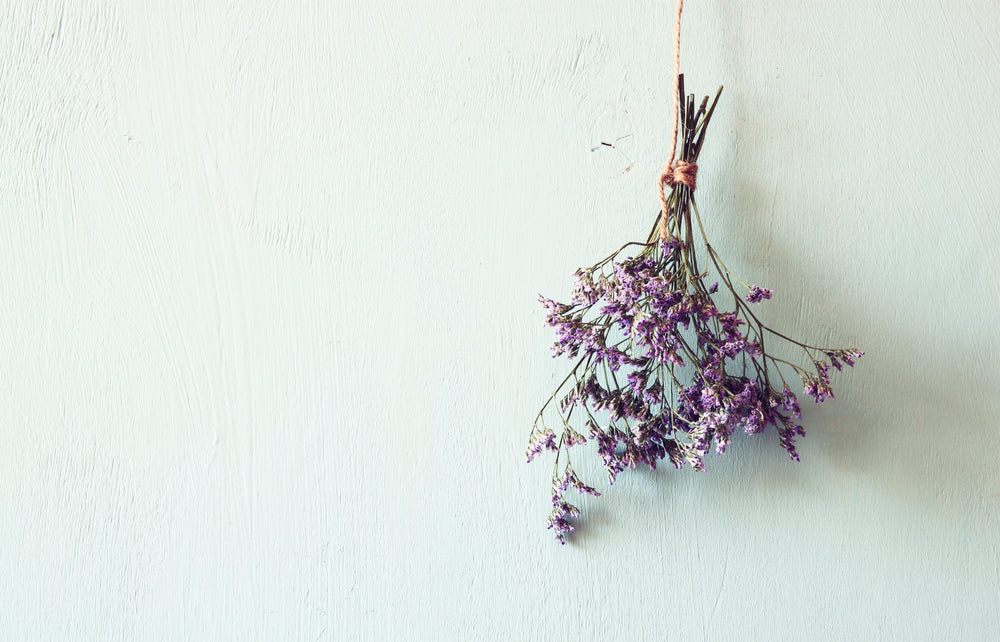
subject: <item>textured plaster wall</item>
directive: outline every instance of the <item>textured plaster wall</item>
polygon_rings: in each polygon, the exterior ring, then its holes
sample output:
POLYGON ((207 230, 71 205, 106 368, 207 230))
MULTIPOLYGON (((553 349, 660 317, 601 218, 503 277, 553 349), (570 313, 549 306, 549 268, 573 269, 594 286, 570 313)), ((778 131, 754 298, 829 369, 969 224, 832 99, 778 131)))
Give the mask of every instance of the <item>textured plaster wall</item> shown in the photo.
MULTIPOLYGON (((567 366, 549 358, 537 293, 566 296, 573 270, 646 233, 656 208, 655 177, 669 141, 671 2, 5 2, 0 34, 0 640, 606 640, 996 639, 1000 631, 998 360, 1000 356, 1000 45, 998 4, 984 1, 761 2, 689 0, 682 57, 688 88, 701 95, 727 85, 704 148, 698 195, 709 233, 735 270, 777 292, 762 310, 766 320, 808 340, 863 347, 869 354, 854 372, 836 377, 837 401, 807 410, 801 465, 786 458, 773 434, 738 439, 708 470, 627 474, 603 497, 583 504, 585 516, 573 545, 558 547, 545 529, 550 465, 522 462, 532 416, 567 366), (593 146, 620 138, 617 151, 593 146)), ((580 465, 604 489, 601 471, 580 465)))

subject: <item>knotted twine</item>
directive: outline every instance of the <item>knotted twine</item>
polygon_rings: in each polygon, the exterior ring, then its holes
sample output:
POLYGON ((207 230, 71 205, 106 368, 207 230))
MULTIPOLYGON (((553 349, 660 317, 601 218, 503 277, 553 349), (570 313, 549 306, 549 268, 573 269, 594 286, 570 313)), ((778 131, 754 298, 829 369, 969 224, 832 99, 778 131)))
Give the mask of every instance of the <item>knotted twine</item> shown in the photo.
POLYGON ((694 192, 696 185, 697 165, 686 161, 682 159, 675 162, 675 151, 677 140, 679 124, 680 76, 680 31, 683 0, 678 0, 674 30, 674 49, 673 126, 672 141, 670 147, 670 157, 667 163, 662 167, 658 183, 658 188, 661 205, 661 213, 659 225, 659 235, 662 240, 666 240, 669 235, 667 230, 668 210, 668 201, 665 187, 673 188, 677 184, 686 185, 690 191, 694 192))

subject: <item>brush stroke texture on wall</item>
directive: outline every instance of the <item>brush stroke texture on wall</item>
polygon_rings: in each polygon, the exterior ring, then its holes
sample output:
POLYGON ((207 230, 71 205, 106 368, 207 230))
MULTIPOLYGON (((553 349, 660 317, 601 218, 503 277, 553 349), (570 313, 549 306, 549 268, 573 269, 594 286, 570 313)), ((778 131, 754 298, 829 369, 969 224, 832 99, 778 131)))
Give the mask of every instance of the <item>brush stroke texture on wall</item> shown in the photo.
POLYGON ((999 6, 988 2, 795 2, 691 1, 686 8, 682 60, 688 88, 702 96, 726 85, 702 155, 698 197, 709 234, 737 272, 777 292, 761 310, 768 321, 808 340, 862 347, 869 356, 835 381, 838 400, 806 410, 801 465, 788 461, 773 434, 738 438, 725 456, 708 460, 709 470, 626 474, 609 490, 594 464, 578 465, 608 493, 582 505, 585 515, 571 546, 558 547, 545 530, 550 466, 522 462, 532 416, 567 366, 549 358, 537 293, 566 296, 572 271, 647 233, 656 209, 655 177, 669 142, 671 2, 42 2, 6 2, 0 23, 0 634, 4 640, 605 640, 995 639, 1000 629, 1000 467, 1000 373, 1000 120, 999 6))

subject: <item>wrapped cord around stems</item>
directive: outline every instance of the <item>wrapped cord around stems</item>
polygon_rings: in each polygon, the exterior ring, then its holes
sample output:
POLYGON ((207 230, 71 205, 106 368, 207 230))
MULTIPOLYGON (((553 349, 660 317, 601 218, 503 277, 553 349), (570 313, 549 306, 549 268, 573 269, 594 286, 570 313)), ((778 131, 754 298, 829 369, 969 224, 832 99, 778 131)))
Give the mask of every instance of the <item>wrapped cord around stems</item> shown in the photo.
POLYGON ((661 240, 667 240, 668 200, 665 187, 673 188, 676 184, 682 184, 686 186, 693 192, 696 186, 697 165, 683 160, 675 161, 675 153, 679 125, 680 77, 680 29, 683 0, 678 0, 674 30, 674 82, 673 128, 672 141, 670 145, 670 160, 662 167, 658 183, 658 188, 661 205, 661 213, 659 231, 661 240))

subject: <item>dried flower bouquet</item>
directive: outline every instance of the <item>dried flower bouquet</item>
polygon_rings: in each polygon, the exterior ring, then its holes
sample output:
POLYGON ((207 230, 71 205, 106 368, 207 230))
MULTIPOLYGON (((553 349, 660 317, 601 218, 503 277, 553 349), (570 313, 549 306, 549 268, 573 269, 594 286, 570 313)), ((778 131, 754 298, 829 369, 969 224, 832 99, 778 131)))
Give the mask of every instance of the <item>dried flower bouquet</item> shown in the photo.
MULTIPOLYGON (((653 470, 663 459, 679 469, 686 465, 704 471, 704 459, 714 443, 716 453, 723 453, 737 429, 755 435, 774 425, 783 448, 797 461, 795 439, 804 434, 798 400, 785 376, 799 376, 806 395, 819 402, 833 397, 829 370, 854 365, 860 350, 816 347, 796 340, 762 323, 752 306, 772 297, 772 291, 738 279, 708 241, 694 197, 696 165, 708 125, 722 90, 721 86, 710 106, 707 96, 696 110, 693 94, 678 103, 680 160, 671 166, 675 174, 669 194, 663 193, 664 207, 646 241, 629 243, 592 266, 577 271, 569 304, 539 297, 547 312, 546 322, 558 335, 552 351, 576 361, 569 373, 540 409, 529 437, 528 462, 545 450, 555 451, 551 512, 547 525, 564 544, 580 511, 565 498, 569 488, 592 496, 601 494, 578 477, 571 463, 570 449, 593 440, 612 484, 622 470, 646 465, 653 470), (802 358, 798 364, 767 353, 766 346, 773 340, 783 340, 801 348, 802 358), (717 294, 725 301, 732 297, 732 309, 722 310, 712 297, 717 294), (709 283, 709 267, 718 279, 709 283)), ((681 76, 679 95, 684 96, 681 76)))

